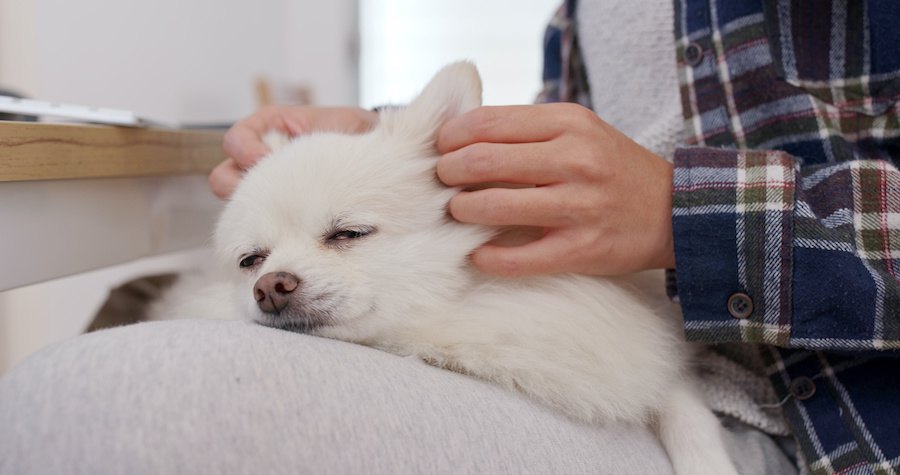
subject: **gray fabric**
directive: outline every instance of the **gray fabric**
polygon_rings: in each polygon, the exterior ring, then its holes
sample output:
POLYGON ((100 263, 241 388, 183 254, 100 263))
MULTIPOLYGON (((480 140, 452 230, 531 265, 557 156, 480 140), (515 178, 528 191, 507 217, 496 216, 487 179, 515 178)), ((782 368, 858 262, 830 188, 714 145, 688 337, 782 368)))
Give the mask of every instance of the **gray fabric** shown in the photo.
POLYGON ((785 436, 791 433, 783 416, 779 401, 765 372, 764 364, 760 355, 760 345, 741 343, 733 343, 706 347, 697 355, 696 365, 703 395, 708 405, 718 413, 727 415, 774 436, 785 436))
POLYGON ((196 473, 252 474, 343 473, 403 474, 408 473, 531 473, 668 474, 672 472, 663 451, 648 430, 630 427, 597 427, 576 423, 522 397, 476 380, 364 347, 270 329, 243 322, 175 321, 143 324, 92 333, 40 352, 0 379, 0 474, 196 473))
POLYGON ((772 436, 753 427, 728 416, 719 416, 725 430, 723 434, 726 448, 735 465, 741 475, 793 475, 798 473, 795 457, 796 451, 796 445, 793 438, 785 436, 772 436))

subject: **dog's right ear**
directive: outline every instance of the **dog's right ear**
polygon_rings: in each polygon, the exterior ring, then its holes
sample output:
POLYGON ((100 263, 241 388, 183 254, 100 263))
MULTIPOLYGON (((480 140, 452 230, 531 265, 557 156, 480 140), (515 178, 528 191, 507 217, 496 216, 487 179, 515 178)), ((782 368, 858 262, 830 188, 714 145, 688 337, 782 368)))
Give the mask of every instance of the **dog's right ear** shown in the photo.
POLYGON ((433 144, 440 127, 450 119, 481 105, 482 86, 480 76, 474 64, 467 61, 461 61, 447 66, 440 70, 413 101, 407 107, 383 114, 379 125, 391 134, 401 134, 425 144, 433 144))

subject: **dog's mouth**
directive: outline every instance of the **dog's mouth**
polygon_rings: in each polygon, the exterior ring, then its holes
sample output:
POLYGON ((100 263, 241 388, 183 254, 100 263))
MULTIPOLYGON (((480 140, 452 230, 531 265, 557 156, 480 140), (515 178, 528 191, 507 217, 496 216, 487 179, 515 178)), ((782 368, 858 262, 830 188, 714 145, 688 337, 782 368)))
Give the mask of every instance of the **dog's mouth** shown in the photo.
POLYGON ((300 333, 315 334, 321 328, 338 325, 336 314, 341 306, 343 299, 337 297, 331 292, 323 292, 316 294, 303 293, 296 296, 277 313, 267 312, 258 307, 252 316, 253 320, 264 326, 300 333))
POLYGON ((329 326, 334 325, 334 320, 330 315, 319 312, 307 312, 298 315, 287 312, 283 312, 278 314, 273 314, 263 313, 255 317, 256 321, 264 326, 300 333, 313 334, 319 329, 329 326))
POLYGON ((316 330, 327 325, 319 322, 301 321, 272 321, 268 319, 257 320, 257 322, 264 326, 297 333, 310 334, 314 334, 316 330))

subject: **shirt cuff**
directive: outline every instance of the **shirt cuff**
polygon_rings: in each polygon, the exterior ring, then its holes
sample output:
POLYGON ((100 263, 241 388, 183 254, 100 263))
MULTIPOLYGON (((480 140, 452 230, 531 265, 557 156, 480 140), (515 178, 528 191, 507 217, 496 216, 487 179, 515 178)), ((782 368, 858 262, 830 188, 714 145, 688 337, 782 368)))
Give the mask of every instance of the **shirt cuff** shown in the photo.
POLYGON ((790 155, 777 151, 728 150, 709 148, 679 148, 674 155, 673 218, 678 299, 683 309, 686 338, 691 341, 710 342, 750 342, 787 346, 790 336, 792 256, 792 219, 795 191, 796 163, 790 155))

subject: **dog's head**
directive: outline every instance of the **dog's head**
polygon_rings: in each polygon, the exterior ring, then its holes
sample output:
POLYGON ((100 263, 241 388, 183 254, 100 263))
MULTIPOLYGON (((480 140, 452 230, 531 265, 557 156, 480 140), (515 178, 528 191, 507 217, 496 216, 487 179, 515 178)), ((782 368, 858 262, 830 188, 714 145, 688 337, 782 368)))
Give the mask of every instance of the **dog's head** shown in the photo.
POLYGON ((254 319, 266 325, 357 341, 373 338, 393 325, 404 324, 396 319, 456 297, 471 278, 466 258, 473 249, 491 237, 490 229, 460 224, 448 217, 446 207, 456 190, 441 185, 435 174, 437 156, 434 146, 437 131, 448 119, 480 105, 481 87, 476 67, 468 63, 457 63, 444 68, 406 108, 382 112, 378 126, 363 135, 319 133, 301 137, 273 153, 248 172, 219 220, 215 236, 217 253, 232 270, 241 306, 254 319))

